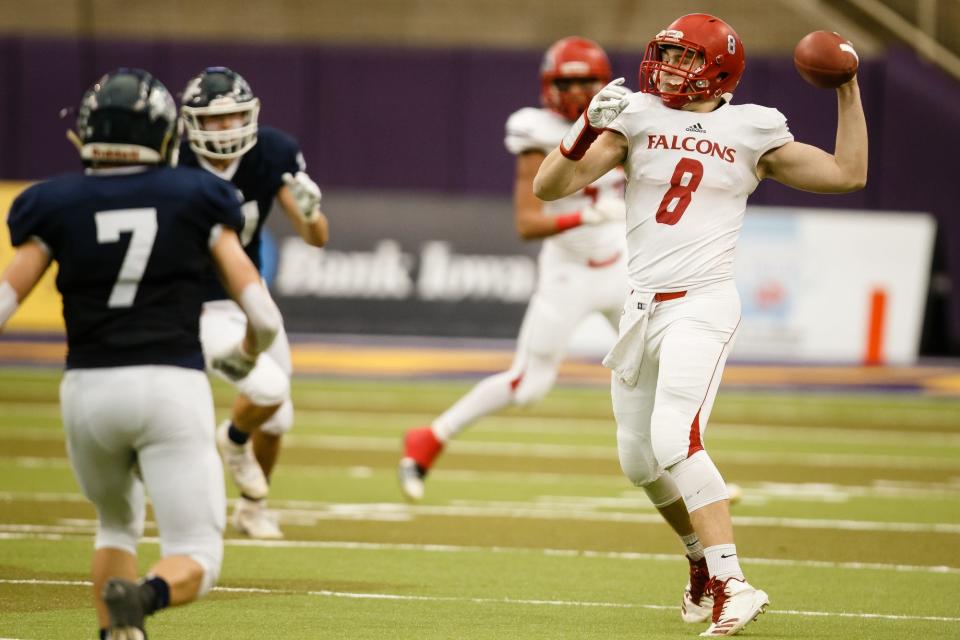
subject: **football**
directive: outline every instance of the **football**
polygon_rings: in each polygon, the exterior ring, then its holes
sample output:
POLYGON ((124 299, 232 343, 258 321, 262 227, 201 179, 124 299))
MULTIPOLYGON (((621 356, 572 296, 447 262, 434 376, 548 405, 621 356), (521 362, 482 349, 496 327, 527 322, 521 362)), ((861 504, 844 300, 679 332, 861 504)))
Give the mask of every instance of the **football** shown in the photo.
POLYGON ((859 61, 858 56, 851 43, 835 32, 825 31, 816 31, 809 34, 799 41, 794 50, 794 64, 799 74, 809 83, 820 88, 836 88, 850 80, 857 73, 859 61))

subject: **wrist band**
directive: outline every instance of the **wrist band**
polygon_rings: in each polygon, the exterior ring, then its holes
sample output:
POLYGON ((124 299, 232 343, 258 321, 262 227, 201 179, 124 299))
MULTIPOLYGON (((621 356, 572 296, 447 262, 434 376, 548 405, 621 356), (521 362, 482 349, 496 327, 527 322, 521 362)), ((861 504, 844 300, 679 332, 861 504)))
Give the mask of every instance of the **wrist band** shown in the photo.
POLYGON ((582 217, 580 212, 575 212, 573 213, 559 215, 554 218, 555 229, 558 231, 564 231, 582 225, 582 217))
POLYGON ((586 112, 582 117, 577 119, 571 127, 563 139, 560 145, 560 151, 563 156, 571 160, 578 161, 583 157, 589 147, 597 138, 602 130, 592 127, 587 120, 586 112))

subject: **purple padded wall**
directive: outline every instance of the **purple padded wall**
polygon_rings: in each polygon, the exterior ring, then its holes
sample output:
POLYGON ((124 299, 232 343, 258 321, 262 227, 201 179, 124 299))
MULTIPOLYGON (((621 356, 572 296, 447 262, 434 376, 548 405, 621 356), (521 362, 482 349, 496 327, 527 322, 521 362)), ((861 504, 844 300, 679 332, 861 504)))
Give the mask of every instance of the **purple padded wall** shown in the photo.
MULTIPOLYGON (((57 112, 64 106, 76 106, 83 91, 103 72, 121 65, 146 67, 178 94, 190 77, 207 65, 228 65, 243 73, 263 102, 260 121, 289 131, 299 139, 312 173, 323 188, 396 189, 437 191, 449 194, 509 194, 514 165, 503 147, 503 123, 512 110, 537 103, 540 51, 485 51, 469 49, 397 49, 164 42, 136 42, 0 37, 0 133, 3 137, 0 179, 32 179, 78 168, 76 156, 62 134, 73 119, 61 120, 57 112)), ((860 80, 870 133, 870 172, 868 188, 854 194, 830 196, 801 193, 768 181, 761 185, 750 201, 759 204, 930 211, 940 223, 940 247, 953 282, 960 284, 960 220, 955 212, 960 193, 953 150, 960 147, 960 85, 907 53, 894 53, 883 59, 863 63, 860 80)), ((739 102, 756 102, 781 109, 798 139, 832 150, 836 118, 834 93, 809 87, 796 74, 789 59, 748 58, 747 71, 735 98, 739 102)), ((628 86, 636 86, 637 53, 611 55, 615 75, 625 75, 628 86)), ((960 295, 952 295, 949 327, 952 349, 960 349, 960 295)))

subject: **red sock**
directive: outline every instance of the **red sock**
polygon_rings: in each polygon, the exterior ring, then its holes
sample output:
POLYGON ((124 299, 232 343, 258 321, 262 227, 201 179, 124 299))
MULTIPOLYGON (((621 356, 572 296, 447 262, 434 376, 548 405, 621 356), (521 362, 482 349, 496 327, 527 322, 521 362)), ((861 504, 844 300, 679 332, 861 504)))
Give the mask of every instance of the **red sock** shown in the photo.
POLYGON ((406 434, 404 439, 405 453, 406 456, 413 459, 420 467, 425 470, 429 469, 436 457, 443 450, 443 443, 438 440, 429 427, 424 427, 409 430, 406 434))

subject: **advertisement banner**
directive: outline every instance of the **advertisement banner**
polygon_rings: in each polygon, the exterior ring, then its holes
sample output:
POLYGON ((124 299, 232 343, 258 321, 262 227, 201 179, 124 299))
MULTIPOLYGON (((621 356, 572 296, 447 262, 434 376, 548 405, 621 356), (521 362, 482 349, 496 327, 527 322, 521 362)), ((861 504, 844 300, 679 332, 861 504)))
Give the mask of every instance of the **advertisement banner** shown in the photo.
MULTIPOLYGON (((292 332, 514 338, 536 280, 535 255, 540 243, 520 243, 513 228, 511 203, 505 199, 337 192, 324 199, 324 208, 331 219, 331 248, 316 250, 295 237, 281 216, 272 216, 279 251, 272 289, 292 332)), ((911 363, 917 358, 935 231, 934 219, 927 214, 858 212, 845 210, 749 207, 737 252, 736 275, 744 313, 732 359, 742 361, 852 363, 911 363)), ((599 315, 586 321, 575 336, 570 350, 579 354, 602 356, 616 337, 599 315)))
POLYGON ((738 249, 736 276, 744 313, 733 357, 739 360, 910 364, 917 359, 928 288, 936 226, 933 216, 919 213, 882 213, 862 211, 765 207, 749 207, 738 249))
POLYGON ((324 195, 323 208, 330 219, 331 239, 327 249, 312 248, 295 235, 284 216, 275 214, 268 220, 278 255, 271 288, 291 332, 514 338, 536 281, 536 256, 540 244, 520 242, 514 229, 512 205, 506 198, 446 196, 432 194, 337 192, 324 195))

